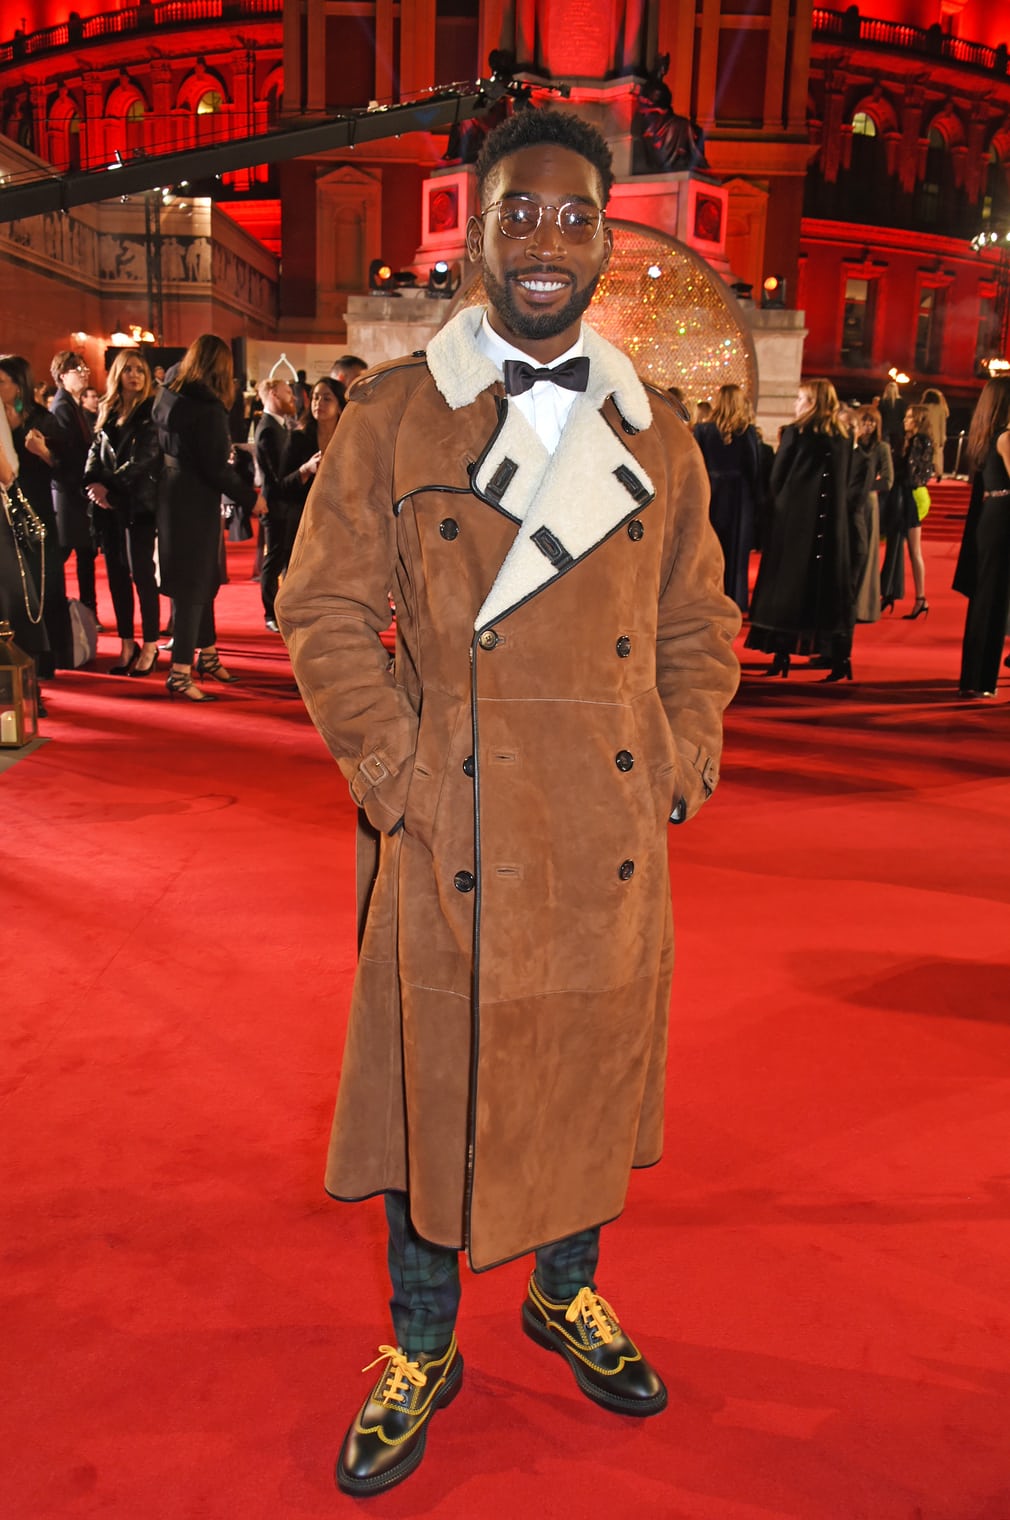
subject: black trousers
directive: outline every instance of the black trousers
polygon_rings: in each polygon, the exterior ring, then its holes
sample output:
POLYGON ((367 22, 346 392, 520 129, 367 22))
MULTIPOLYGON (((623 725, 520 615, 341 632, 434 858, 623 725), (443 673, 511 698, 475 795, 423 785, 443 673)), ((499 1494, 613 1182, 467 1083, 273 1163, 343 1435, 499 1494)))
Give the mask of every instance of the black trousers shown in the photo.
POLYGON ((171 658, 173 664, 192 666, 197 647, 202 650, 216 645, 216 633, 213 602, 201 603, 174 600, 173 644, 171 658))
MULTIPOLYGON (((396 1341, 412 1360, 421 1354, 439 1353, 448 1346, 454 1330, 461 1294, 458 1250, 429 1243, 418 1235, 411 1222, 407 1195, 399 1191, 384 1194, 389 1232, 388 1263, 393 1292, 390 1305, 396 1341)), ((536 1251, 536 1275, 540 1288, 550 1298, 563 1303, 573 1299, 583 1286, 593 1286, 599 1254, 600 1227, 591 1228, 536 1251)))
POLYGON ((128 525, 117 513, 105 513, 102 520, 101 538, 119 638, 126 640, 134 637, 134 588, 140 607, 143 641, 149 643, 158 641, 160 606, 154 556, 156 526, 154 517, 144 517, 128 525))
POLYGON ((76 564, 79 600, 97 614, 96 572, 95 567, 97 558, 95 548, 89 547, 63 548, 63 560, 65 566, 72 553, 76 555, 76 564))
POLYGON ((962 647, 960 688, 969 691, 992 691, 996 689, 1010 611, 1010 498, 997 497, 984 500, 976 529, 977 567, 975 586, 968 605, 962 647))
POLYGON ((281 575, 286 567, 286 559, 290 552, 286 529, 286 516, 273 511, 260 521, 265 549, 261 575, 261 590, 265 620, 274 618, 274 605, 281 575))

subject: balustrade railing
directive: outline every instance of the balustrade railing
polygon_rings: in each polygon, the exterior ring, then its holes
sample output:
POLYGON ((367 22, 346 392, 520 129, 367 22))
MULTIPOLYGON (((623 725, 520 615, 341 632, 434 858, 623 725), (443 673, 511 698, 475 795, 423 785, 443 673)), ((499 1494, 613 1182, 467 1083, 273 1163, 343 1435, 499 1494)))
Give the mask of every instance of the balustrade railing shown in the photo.
POLYGON ((78 17, 59 24, 31 32, 16 31, 14 37, 0 44, 0 67, 42 54, 126 34, 140 34, 162 28, 221 21, 242 21, 271 18, 281 19, 283 0, 165 0, 160 5, 142 1, 129 9, 82 18, 78 17))
POLYGON ((849 43, 863 43, 915 53, 1005 76, 1008 72, 1008 50, 1005 44, 992 47, 945 33, 938 24, 925 28, 861 15, 856 5, 843 11, 815 8, 813 12, 813 28, 815 37, 826 37, 849 43))

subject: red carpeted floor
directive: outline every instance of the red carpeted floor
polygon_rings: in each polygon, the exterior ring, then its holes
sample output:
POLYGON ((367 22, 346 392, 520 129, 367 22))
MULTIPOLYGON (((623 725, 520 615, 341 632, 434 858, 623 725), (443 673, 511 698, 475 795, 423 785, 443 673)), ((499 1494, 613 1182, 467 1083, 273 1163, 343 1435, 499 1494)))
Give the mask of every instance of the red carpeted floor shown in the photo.
MULTIPOLYGON (((669 1380, 669 1411, 641 1424, 606 1415, 581 1399, 566 1369, 519 1334, 523 1264, 467 1280, 460 1334, 468 1369, 461 1398, 434 1423, 425 1464, 409 1484, 364 1506, 373 1516, 473 1520, 648 1516, 671 1520, 1008 1520, 1010 1513, 1010 682, 994 703, 962 704, 954 694, 963 603, 948 590, 956 546, 928 543, 931 616, 913 623, 895 617, 856 633, 854 684, 823 687, 814 671, 769 681, 746 651, 744 687, 729 716, 723 787, 698 821, 670 833, 678 939, 665 1163, 634 1179, 625 1218, 606 1232, 599 1284, 669 1380)), ((50 690, 49 742, 0 775, 3 863, 0 1515, 6 1520, 107 1516, 130 1520, 310 1520, 355 1510, 332 1486, 332 1457, 371 1379, 358 1373, 387 1336, 381 1206, 330 1203, 320 1181, 352 966, 352 806, 301 709, 279 639, 264 632, 247 549, 235 549, 219 605, 222 647, 243 681, 206 712, 167 702, 162 683, 107 677, 118 644, 104 637, 96 669, 62 676, 50 690)))

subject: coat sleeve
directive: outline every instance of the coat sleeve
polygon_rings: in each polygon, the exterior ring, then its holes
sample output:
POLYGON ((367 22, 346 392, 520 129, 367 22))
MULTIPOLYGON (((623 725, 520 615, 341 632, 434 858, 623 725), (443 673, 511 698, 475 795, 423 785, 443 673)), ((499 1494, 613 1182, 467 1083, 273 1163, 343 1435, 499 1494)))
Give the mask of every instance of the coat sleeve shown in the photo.
POLYGON ((717 785, 722 747, 723 713, 739 684, 740 666, 732 644, 741 624, 741 612, 723 590, 723 556, 708 514, 709 491, 703 459, 689 439, 671 460, 664 576, 660 589, 657 635, 657 687, 680 753, 679 797, 673 797, 673 821, 681 822, 695 814, 717 785))
POLYGON ((221 404, 209 403, 199 408, 199 436, 189 440, 192 446, 187 450, 188 461, 197 473, 212 487, 241 507, 251 508, 255 505, 258 493, 254 487, 244 480, 229 462, 232 446, 227 413, 221 404))
POLYGON ((416 741, 417 714, 391 672, 388 654, 378 635, 390 625, 389 592, 395 581, 396 529, 392 493, 392 457, 396 434, 385 409, 370 402, 350 404, 328 448, 308 498, 296 546, 276 604, 277 617, 288 646, 296 678, 310 715, 350 786, 351 795, 379 831, 393 832, 402 819, 416 741), (373 406, 381 421, 373 426, 373 406))

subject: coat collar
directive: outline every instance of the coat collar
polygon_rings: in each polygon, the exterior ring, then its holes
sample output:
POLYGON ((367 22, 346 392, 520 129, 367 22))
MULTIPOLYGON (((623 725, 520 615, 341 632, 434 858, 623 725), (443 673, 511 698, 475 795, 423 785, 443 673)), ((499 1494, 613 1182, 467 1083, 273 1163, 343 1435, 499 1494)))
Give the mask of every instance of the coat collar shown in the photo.
MULTIPOLYGON (((476 335, 484 316, 484 307, 470 307, 459 312, 429 342, 426 351, 428 366, 436 387, 451 409, 456 410, 471 404, 482 391, 501 381, 501 371, 477 346, 476 335)), ((643 431, 651 425, 652 416, 647 394, 627 357, 587 325, 583 324, 584 352, 590 360, 590 379, 585 398, 597 411, 611 395, 623 418, 637 431, 643 431)))
MULTIPOLYGON (((474 466, 470 482, 476 495, 518 522, 518 531, 475 620, 475 629, 501 618, 555 581, 649 503, 656 493, 652 482, 601 411, 611 396, 626 429, 633 433, 649 428, 652 418, 648 397, 629 360, 592 330, 584 328, 585 351, 591 362, 587 393, 576 396, 555 454, 550 455, 519 410, 499 398, 499 424, 474 466)), ((427 350, 428 366, 436 387, 453 411, 471 405, 484 390, 500 381, 500 372, 474 340, 484 312, 479 307, 463 310, 434 337, 427 350)))

